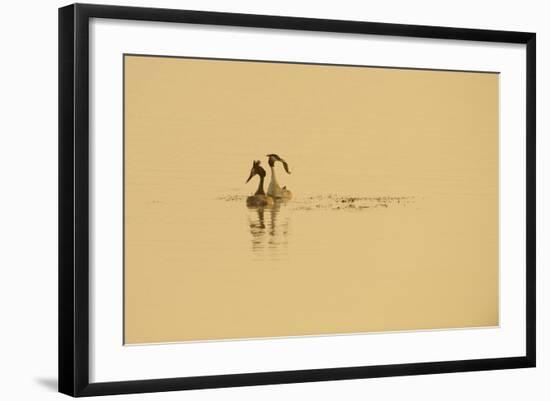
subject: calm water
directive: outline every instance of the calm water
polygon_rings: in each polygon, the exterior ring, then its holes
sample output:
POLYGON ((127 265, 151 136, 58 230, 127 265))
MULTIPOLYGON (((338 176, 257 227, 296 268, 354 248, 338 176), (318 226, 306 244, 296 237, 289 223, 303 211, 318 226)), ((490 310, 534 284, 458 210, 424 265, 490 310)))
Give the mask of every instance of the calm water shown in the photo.
POLYGON ((183 190, 176 195, 158 190, 154 199, 141 201, 137 214, 127 207, 126 255, 127 319, 131 319, 137 337, 134 342, 147 342, 262 337, 494 325, 498 322, 498 236, 494 235, 498 217, 494 197, 481 193, 382 194, 374 195, 311 192, 302 194, 293 187, 294 199, 266 208, 247 208, 246 197, 255 191, 255 185, 236 187, 227 186, 218 192, 196 186, 196 192, 205 195, 189 198, 183 190), (161 334, 155 327, 164 327, 161 334))
MULTIPOLYGON (((287 259, 289 255, 288 245, 292 232, 292 216, 311 212, 316 213, 325 212, 317 216, 320 220, 326 218, 326 213, 358 213, 368 211, 374 212, 377 208, 390 208, 412 206, 416 199, 412 196, 404 197, 366 197, 350 196, 346 197, 328 194, 330 195, 315 195, 297 198, 289 201, 283 200, 276 201, 274 205, 269 207, 256 207, 248 208, 248 225, 250 229, 250 236, 252 256, 255 260, 280 260, 287 259)), ((233 213, 244 205, 247 196, 239 195, 227 195, 219 198, 220 201, 228 202, 234 205, 233 213)), ((358 224, 362 221, 361 217, 356 216, 358 224)))
POLYGON ((134 57, 127 57, 125 64, 125 339, 132 343, 283 336, 496 325, 498 321, 498 171, 499 78, 496 74, 301 65, 134 57), (265 154, 276 153, 289 162, 292 174, 288 175, 277 165, 278 181, 294 192, 293 200, 263 209, 246 208, 246 197, 256 191, 257 177, 245 185, 253 160, 260 160, 271 178, 265 154))

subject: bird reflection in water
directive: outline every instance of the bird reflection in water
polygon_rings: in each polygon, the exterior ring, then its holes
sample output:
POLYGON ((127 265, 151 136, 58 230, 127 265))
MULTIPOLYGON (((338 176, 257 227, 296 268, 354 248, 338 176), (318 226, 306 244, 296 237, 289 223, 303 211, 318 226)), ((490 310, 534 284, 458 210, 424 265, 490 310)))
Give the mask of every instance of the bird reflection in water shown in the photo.
POLYGON ((289 228, 289 220, 288 210, 285 209, 285 201, 280 200, 276 200, 273 205, 269 207, 249 208, 249 225, 251 236, 252 249, 256 257, 260 259, 266 259, 277 260, 284 259, 287 255, 287 251, 289 228))

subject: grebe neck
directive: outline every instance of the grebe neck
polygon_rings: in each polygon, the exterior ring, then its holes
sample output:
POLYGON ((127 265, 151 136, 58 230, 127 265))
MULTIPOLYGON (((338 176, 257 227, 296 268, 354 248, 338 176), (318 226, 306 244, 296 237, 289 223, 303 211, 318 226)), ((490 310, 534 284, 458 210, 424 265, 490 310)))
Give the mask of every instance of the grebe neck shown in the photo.
POLYGON ((265 195, 263 184, 264 184, 264 176, 260 176, 260 179, 257 191, 256 191, 255 195, 265 195))
POLYGON ((277 183, 277 180, 274 166, 270 166, 271 172, 271 180, 273 183, 277 183))

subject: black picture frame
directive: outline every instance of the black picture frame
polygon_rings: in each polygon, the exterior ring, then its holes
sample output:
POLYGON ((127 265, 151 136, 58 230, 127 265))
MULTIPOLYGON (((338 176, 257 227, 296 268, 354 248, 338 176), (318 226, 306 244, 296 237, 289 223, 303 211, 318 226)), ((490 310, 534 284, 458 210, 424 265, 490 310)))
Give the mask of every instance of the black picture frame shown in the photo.
POLYGON ((84 396, 181 390, 351 379, 534 367, 536 363, 535 247, 536 223, 535 185, 536 57, 536 37, 534 33, 394 24, 211 12, 98 5, 74 4, 59 9, 59 344, 59 391, 72 396, 84 396), (526 206, 526 334, 525 355, 502 358, 444 361, 403 364, 252 373, 113 382, 89 383, 89 193, 89 70, 89 22, 91 18, 99 18, 280 29, 476 41, 526 44, 526 206))

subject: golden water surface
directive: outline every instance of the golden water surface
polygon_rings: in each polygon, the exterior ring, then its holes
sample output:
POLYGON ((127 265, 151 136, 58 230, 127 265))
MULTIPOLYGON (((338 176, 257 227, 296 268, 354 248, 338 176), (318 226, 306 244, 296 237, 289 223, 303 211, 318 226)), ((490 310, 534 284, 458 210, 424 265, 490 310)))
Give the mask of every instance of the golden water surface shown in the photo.
POLYGON ((124 341, 128 344, 142 343, 489 326, 498 325, 498 74, 191 59, 127 55, 125 59, 125 265, 124 341), (277 179, 294 193, 293 200, 263 209, 247 209, 246 197, 256 191, 258 175, 245 185, 253 160, 260 160, 267 173, 265 188, 270 181, 267 153, 277 153, 288 162, 293 174, 287 175, 280 164, 276 164, 277 179))

